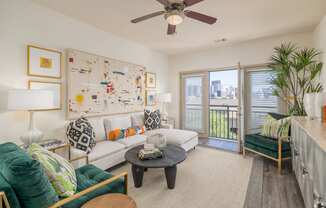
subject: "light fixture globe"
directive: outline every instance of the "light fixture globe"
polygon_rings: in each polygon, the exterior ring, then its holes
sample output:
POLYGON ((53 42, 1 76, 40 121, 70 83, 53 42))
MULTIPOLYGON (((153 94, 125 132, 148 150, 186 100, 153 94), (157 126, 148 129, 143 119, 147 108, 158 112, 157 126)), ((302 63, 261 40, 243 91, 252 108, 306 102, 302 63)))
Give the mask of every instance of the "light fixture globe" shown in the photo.
POLYGON ((184 16, 183 12, 181 12, 177 10, 173 11, 172 11, 165 14, 165 18, 167 22, 171 25, 178 25, 182 23, 184 18, 184 16))

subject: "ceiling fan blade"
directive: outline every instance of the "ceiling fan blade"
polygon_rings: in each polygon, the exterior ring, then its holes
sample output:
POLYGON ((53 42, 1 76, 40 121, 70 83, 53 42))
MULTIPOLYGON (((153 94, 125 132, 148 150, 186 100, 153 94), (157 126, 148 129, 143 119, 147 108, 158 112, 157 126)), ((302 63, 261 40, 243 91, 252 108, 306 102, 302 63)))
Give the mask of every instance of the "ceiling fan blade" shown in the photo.
POLYGON ((191 6, 200 2, 205 1, 203 0, 184 0, 184 3, 186 6, 187 7, 191 6))
POLYGON ((157 0, 158 2, 165 6, 168 6, 169 5, 169 1, 167 0, 157 0))
POLYGON ((165 11, 158 11, 160 12, 155 12, 141 17, 131 20, 132 23, 137 23, 151 18, 161 15, 165 13, 165 11))
POLYGON ((216 23, 217 19, 217 18, 206 15, 196 12, 188 10, 184 12, 187 17, 203 22, 208 24, 212 24, 216 23))
POLYGON ((170 35, 174 34, 176 31, 176 25, 173 25, 169 24, 168 27, 167 34, 170 35))

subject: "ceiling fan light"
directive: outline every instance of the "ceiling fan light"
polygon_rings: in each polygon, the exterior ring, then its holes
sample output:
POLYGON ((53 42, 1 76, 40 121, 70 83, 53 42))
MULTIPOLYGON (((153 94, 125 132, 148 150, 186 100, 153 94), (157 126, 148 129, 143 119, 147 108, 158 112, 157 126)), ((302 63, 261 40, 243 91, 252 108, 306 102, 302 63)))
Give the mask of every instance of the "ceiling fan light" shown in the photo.
POLYGON ((173 25, 177 25, 182 23, 183 22, 183 18, 184 18, 182 14, 179 12, 170 12, 172 13, 168 13, 165 17, 166 21, 170 24, 173 25))

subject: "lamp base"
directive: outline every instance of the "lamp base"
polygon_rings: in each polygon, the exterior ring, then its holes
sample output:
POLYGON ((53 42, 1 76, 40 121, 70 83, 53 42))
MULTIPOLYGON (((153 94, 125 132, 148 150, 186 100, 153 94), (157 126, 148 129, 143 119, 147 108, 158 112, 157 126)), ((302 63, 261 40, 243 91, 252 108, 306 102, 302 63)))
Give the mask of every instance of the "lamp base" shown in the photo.
POLYGON ((20 137, 21 141, 26 145, 28 146, 29 145, 33 143, 34 142, 38 142, 42 139, 43 135, 43 134, 40 130, 36 129, 32 129, 30 130, 20 137))

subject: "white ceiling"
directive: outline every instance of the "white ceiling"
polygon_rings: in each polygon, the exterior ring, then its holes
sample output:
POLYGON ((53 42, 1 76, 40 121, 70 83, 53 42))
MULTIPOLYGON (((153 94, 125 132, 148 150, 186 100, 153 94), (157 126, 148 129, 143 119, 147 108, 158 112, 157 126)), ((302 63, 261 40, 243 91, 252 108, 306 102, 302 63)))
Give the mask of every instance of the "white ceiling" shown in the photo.
POLYGON ((224 43, 215 43, 214 40, 223 38, 227 38, 230 43, 295 32, 312 31, 326 12, 326 0, 206 0, 191 7, 189 9, 213 16, 218 17, 218 22, 214 25, 207 25, 188 18, 182 24, 177 26, 177 34, 172 36, 166 36, 167 24, 162 16, 158 17, 136 24, 129 23, 131 19, 153 12, 162 10, 163 6, 155 0, 32 0, 35 2, 66 15, 90 24, 100 29, 143 44, 151 48, 170 54, 174 54, 201 49, 216 47, 224 43))

